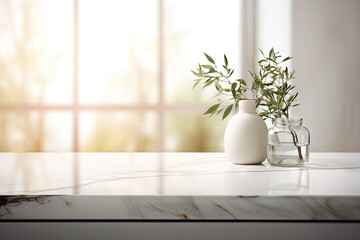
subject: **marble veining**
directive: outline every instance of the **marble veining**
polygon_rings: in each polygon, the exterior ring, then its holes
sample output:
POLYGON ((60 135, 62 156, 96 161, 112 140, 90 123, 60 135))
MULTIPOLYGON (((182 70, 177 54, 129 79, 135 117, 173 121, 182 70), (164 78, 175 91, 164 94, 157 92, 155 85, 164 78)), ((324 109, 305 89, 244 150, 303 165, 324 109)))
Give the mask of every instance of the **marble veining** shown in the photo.
POLYGON ((277 196, 273 197, 267 196, 30 196, 1 196, 0 221, 21 219, 22 220, 77 220, 91 219, 96 220, 217 220, 334 220, 340 221, 347 220, 360 220, 360 197, 335 197, 325 196, 321 197, 297 196, 277 196))

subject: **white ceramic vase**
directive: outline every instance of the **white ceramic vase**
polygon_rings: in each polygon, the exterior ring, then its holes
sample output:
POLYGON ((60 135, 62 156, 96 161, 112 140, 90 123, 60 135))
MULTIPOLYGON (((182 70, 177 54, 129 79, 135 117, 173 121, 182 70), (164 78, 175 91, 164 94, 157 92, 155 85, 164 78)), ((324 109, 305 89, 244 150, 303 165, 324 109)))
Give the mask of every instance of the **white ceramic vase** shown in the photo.
POLYGON ((225 130, 224 143, 224 148, 228 159, 235 164, 260 164, 266 159, 267 153, 267 134, 268 130, 265 123, 256 112, 255 104, 255 100, 243 100, 239 102, 239 112, 231 118, 225 130))

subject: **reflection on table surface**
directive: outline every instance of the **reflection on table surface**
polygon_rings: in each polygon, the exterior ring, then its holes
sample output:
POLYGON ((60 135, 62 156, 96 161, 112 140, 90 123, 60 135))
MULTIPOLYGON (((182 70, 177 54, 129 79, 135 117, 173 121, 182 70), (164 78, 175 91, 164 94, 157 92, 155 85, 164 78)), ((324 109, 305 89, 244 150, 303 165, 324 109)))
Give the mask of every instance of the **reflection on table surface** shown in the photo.
POLYGON ((299 168, 290 168, 272 167, 266 161, 260 165, 234 165, 227 160, 224 153, 0 153, 1 166, 0 171, 0 195, 41 195, 62 194, 89 195, 291 195, 360 195, 360 188, 356 185, 360 180, 360 153, 311 153, 309 165, 299 168))

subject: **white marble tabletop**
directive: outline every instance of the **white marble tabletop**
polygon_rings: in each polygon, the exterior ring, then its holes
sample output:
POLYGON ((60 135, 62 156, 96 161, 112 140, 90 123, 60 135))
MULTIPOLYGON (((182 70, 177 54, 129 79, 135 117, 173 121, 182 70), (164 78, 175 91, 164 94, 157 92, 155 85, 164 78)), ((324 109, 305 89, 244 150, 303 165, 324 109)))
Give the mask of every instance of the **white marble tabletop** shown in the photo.
POLYGON ((360 153, 311 153, 310 161, 306 166, 292 168, 272 167, 266 161, 261 165, 234 165, 227 160, 224 153, 0 153, 0 220, 9 219, 140 219, 188 219, 203 220, 224 219, 247 220, 251 219, 290 220, 360 220, 360 153))
POLYGON ((266 161, 261 165, 234 165, 227 160, 224 153, 63 153, 0 153, 0 195, 47 195, 60 194, 83 195, 261 195, 265 196, 284 195, 288 196, 299 195, 319 195, 360 196, 360 153, 311 153, 309 164, 304 167, 287 168, 270 166, 266 161))

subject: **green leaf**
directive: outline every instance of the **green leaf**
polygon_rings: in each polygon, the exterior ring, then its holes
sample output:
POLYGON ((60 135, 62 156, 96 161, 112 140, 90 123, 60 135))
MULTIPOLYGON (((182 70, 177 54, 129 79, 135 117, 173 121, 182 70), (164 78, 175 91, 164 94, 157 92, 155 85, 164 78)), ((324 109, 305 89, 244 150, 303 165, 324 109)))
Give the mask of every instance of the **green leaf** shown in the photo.
POLYGON ((277 60, 275 58, 275 53, 273 48, 272 47, 269 53, 269 58, 273 61, 277 60))
POLYGON ((199 76, 199 74, 192 70, 191 71, 194 75, 199 76))
POLYGON ((251 90, 254 90, 256 87, 256 85, 254 81, 252 83, 251 90))
POLYGON ((253 73, 250 71, 248 71, 252 78, 253 78, 253 73))
POLYGON ((218 109, 220 105, 221 104, 216 104, 212 106, 202 115, 210 114, 214 114, 218 109))
POLYGON ((208 83, 209 81, 213 79, 214 78, 210 77, 203 83, 208 83))
POLYGON ((262 50, 260 48, 259 50, 264 58, 266 58, 262 50))
POLYGON ((289 56, 287 57, 283 60, 281 61, 283 62, 287 61, 293 58, 289 56))
POLYGON ((196 80, 194 84, 192 89, 193 89, 199 84, 200 80, 199 78, 198 80, 196 80))
POLYGON ((236 91, 237 83, 235 82, 233 83, 232 83, 231 87, 231 91, 234 99, 236 99, 236 91))
POLYGON ((224 112, 222 119, 223 120, 229 115, 232 109, 233 105, 229 105, 224 112))
POLYGON ((215 82, 215 86, 217 91, 221 92, 222 88, 222 86, 217 82, 215 82))
POLYGON ((298 92, 295 93, 295 94, 290 97, 293 97, 291 102, 295 101, 298 95, 298 92))
POLYGON ((254 80, 259 81, 260 83, 260 79, 257 73, 254 73, 254 80))
POLYGON ((255 73, 253 73, 249 71, 251 78, 255 80, 255 73))
POLYGON ((290 75, 290 79, 296 78, 295 77, 294 78, 295 70, 293 70, 290 75))
POLYGON ((207 73, 207 74, 211 73, 215 73, 216 72, 214 68, 210 68, 208 72, 207 73))
POLYGON ((237 81, 241 84, 247 86, 246 81, 243 79, 238 79, 234 80, 237 81))
POLYGON ((234 70, 234 69, 230 72, 229 76, 231 76, 233 74, 234 70))
POLYGON ((223 53, 224 62, 222 66, 222 71, 217 71, 214 59, 205 53, 204 54, 207 59, 207 65, 199 65, 199 68, 192 72, 196 77, 193 87, 194 88, 201 83, 204 88, 210 85, 214 84, 217 91, 215 96, 219 100, 218 104, 212 106, 203 114, 210 114, 210 118, 214 114, 222 114, 222 119, 227 118, 233 109, 237 113, 239 106, 239 101, 243 98, 245 93, 249 90, 255 93, 257 98, 256 105, 260 107, 259 112, 260 116, 264 119, 269 119, 273 120, 277 117, 281 117, 284 113, 282 111, 288 112, 291 107, 297 106, 296 99, 298 94, 294 91, 294 87, 289 80, 294 79, 295 70, 290 70, 285 64, 280 66, 280 63, 290 60, 292 57, 281 58, 280 53, 271 48, 269 55, 265 55, 263 51, 259 49, 264 59, 259 59, 258 63, 259 67, 258 71, 254 72, 249 71, 252 81, 248 81, 249 87, 251 84, 251 89, 247 87, 247 82, 240 78, 232 81, 231 76, 234 72, 234 69, 229 68, 227 56, 223 53), (223 109, 221 104, 226 101, 233 101, 223 109))
POLYGON ((214 68, 210 65, 200 65, 204 68, 208 69, 212 69, 214 68))
POLYGON ((221 109, 219 110, 214 114, 219 115, 223 110, 223 109, 221 109))
POLYGON ((262 89, 262 91, 261 91, 263 95, 267 97, 269 99, 273 98, 272 97, 272 95, 269 89, 262 89))
POLYGON ((204 88, 205 88, 212 84, 215 80, 211 80, 207 82, 203 87, 204 88))
POLYGON ((210 62, 214 64, 215 64, 215 62, 210 56, 205 53, 204 54, 208 60, 210 62))

